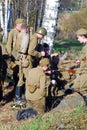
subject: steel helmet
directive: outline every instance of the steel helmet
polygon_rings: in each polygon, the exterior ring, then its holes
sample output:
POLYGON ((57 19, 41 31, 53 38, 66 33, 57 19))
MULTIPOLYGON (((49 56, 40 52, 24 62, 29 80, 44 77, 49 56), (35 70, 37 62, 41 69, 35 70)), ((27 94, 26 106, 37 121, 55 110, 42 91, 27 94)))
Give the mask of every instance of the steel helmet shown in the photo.
POLYGON ((44 36, 47 35, 47 30, 43 27, 41 27, 37 29, 36 33, 38 33, 44 36))

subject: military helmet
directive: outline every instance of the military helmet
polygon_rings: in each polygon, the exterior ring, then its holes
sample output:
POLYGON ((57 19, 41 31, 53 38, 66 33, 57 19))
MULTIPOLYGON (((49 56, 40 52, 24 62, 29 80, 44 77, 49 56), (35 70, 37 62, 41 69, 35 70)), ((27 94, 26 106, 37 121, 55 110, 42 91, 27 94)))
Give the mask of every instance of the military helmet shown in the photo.
POLYGON ((77 29, 76 35, 83 35, 87 34, 87 30, 83 28, 82 28, 78 30, 77 29))
POLYGON ((44 58, 40 60, 39 65, 42 66, 49 65, 50 67, 50 63, 48 58, 44 58))
POLYGON ((36 33, 38 33, 44 36, 47 35, 47 30, 43 27, 41 27, 37 29, 36 33))

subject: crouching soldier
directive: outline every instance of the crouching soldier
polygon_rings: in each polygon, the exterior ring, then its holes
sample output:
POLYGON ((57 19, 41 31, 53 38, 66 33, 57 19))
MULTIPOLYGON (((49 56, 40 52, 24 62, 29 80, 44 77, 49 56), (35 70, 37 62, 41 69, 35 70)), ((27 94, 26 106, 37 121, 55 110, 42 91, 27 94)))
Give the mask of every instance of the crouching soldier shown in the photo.
POLYGON ((46 90, 47 86, 48 88, 46 77, 45 72, 48 68, 50 63, 49 64, 49 60, 48 58, 44 58, 40 60, 39 64, 40 65, 35 68, 31 68, 33 69, 29 70, 27 81, 26 90, 26 95, 27 103, 29 104, 29 108, 30 106, 34 109, 41 115, 43 115, 45 111, 45 104, 46 90))

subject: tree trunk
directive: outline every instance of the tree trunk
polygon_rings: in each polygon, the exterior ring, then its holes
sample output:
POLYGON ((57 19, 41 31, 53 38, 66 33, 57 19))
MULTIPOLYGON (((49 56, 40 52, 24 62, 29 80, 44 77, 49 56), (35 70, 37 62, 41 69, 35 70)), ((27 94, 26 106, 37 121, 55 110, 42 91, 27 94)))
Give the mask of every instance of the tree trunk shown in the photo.
POLYGON ((43 16, 42 26, 46 28, 47 30, 47 34, 42 41, 42 44, 44 42, 48 44, 49 44, 50 48, 50 54, 53 50, 53 44, 56 32, 56 27, 58 19, 58 15, 59 9, 58 8, 60 5, 60 0, 56 0, 50 1, 51 0, 46 0, 45 7, 44 18, 43 16))
POLYGON ((5 17, 4 30, 4 42, 8 41, 7 40, 7 30, 8 18, 8 14, 7 16, 8 12, 8 0, 5 0, 5 17))
POLYGON ((2 28, 4 28, 3 15, 3 10, 2 7, 3 9, 2 5, 3 7, 2 2, 0 2, 0 23, 2 28))

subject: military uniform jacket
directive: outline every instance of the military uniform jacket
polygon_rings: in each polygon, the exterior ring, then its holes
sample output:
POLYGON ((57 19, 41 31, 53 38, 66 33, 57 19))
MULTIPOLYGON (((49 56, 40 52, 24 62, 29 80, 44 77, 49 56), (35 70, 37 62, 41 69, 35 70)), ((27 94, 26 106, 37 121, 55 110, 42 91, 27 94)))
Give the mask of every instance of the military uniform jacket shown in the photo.
POLYGON ((41 57, 41 53, 36 50, 36 46, 38 45, 38 39, 36 34, 35 34, 31 36, 29 44, 28 54, 31 56, 37 57, 41 57))
POLYGON ((33 65, 38 66, 34 64, 37 64, 37 60, 41 57, 41 52, 37 51, 36 48, 38 44, 38 39, 36 33, 35 34, 31 36, 29 44, 29 48, 28 51, 29 57, 31 68, 35 66, 33 65))
MULTIPOLYGON (((75 80, 74 81, 75 90, 80 92, 81 94, 86 95, 87 95, 87 60, 86 61, 82 60, 81 61, 80 66, 80 67, 77 72, 77 75, 75 76, 77 76, 75 80)), ((82 52, 81 58, 82 59, 86 58, 87 59, 87 48, 87 44, 83 47, 82 52)))
POLYGON ((12 55, 13 49, 15 50, 16 40, 17 40, 17 36, 19 32, 15 27, 14 29, 12 29, 9 33, 7 44, 7 51, 9 55, 12 55))
POLYGON ((78 70, 77 74, 80 74, 87 73, 87 45, 86 43, 82 50, 81 58, 81 62, 80 67, 78 70), (82 59, 86 59, 86 61, 84 60, 82 59))
POLYGON ((42 69, 38 66, 39 67, 33 68, 30 70, 29 69, 29 73, 27 78, 26 93, 26 99, 29 100, 30 100, 34 101, 40 99, 44 97, 46 93, 47 83, 45 74, 42 69), (29 89, 29 85, 37 85, 38 87, 34 93, 30 93, 29 89))

